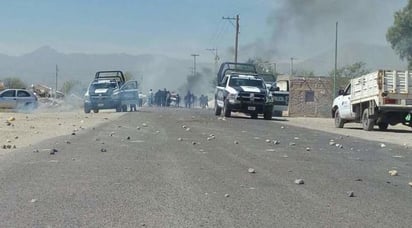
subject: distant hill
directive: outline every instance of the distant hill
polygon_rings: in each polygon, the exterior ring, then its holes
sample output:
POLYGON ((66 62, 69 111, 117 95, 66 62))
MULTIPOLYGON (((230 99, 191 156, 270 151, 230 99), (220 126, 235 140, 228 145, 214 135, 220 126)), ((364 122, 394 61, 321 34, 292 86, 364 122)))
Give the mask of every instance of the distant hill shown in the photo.
MULTIPOLYGON (((190 74, 190 67, 194 64, 190 59, 186 60, 176 59, 164 56, 156 55, 140 55, 118 54, 67 54, 61 53, 48 46, 44 46, 30 53, 17 57, 0 54, 0 79, 8 77, 18 77, 29 84, 36 83, 40 83, 47 84, 51 86, 55 84, 55 67, 57 63, 59 70, 58 76, 59 84, 69 80, 80 80, 85 86, 93 79, 95 71, 104 70, 119 70, 131 72, 134 76, 136 80, 143 81, 144 88, 150 88, 154 89, 165 88, 175 89, 185 83, 187 75, 190 74)), ((199 69, 203 65, 199 63, 199 69)))

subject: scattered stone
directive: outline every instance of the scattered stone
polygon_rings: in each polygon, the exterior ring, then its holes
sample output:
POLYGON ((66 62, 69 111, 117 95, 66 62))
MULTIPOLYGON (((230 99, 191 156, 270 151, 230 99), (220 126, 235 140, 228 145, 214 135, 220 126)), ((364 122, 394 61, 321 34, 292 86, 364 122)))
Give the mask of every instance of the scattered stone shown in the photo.
POLYGON ((11 149, 13 147, 11 145, 7 145, 7 149, 11 149))
POLYGON ((274 139, 273 144, 277 145, 281 143, 280 142, 276 140, 275 141, 274 139))
POLYGON ((7 145, 2 145, 2 149, 7 149, 7 145))
POLYGON ((14 118, 16 117, 9 117, 8 120, 10 122, 17 120, 14 118))
POLYGON ((186 129, 188 127, 186 125, 182 125, 182 128, 186 129))
POLYGON ((11 143, 11 140, 9 139, 6 140, 7 143, 11 143))
POLYGON ((39 153, 39 150, 38 149, 34 149, 33 152, 34 153, 39 153))
POLYGON ((294 137, 295 140, 299 140, 299 137, 294 137))
POLYGON ((130 140, 132 138, 129 136, 128 135, 127 140, 130 140))
POLYGON ((356 181, 360 181, 358 182, 364 181, 360 178, 356 179, 354 180, 356 181))
POLYGON ((56 152, 57 154, 58 150, 54 148, 50 150, 50 155, 55 155, 56 152))
POLYGON ((103 148, 99 151, 103 152, 107 152, 107 149, 103 148))
POLYGON ((397 170, 390 170, 388 173, 392 176, 398 176, 398 174, 397 170))
POLYGON ((412 187, 412 182, 409 182, 408 185, 412 187))
POLYGON ((178 138, 178 141, 183 141, 183 139, 182 138, 178 138))
POLYGON ((290 144, 289 142, 289 146, 295 146, 297 144, 293 142, 291 142, 290 144))
POLYGON ((266 149, 266 152, 275 152, 275 149, 266 149))
POLYGON ((6 121, 6 126, 11 126, 12 124, 10 122, 6 121))
POLYGON ((399 155, 396 155, 391 157, 395 158, 403 158, 403 156, 399 155))
POLYGON ((281 129, 284 129, 286 127, 282 126, 281 125, 281 129))
POLYGON ((29 202, 33 203, 37 202, 37 199, 33 199, 29 202))
POLYGON ((72 132, 71 135, 76 135, 76 133, 74 132, 72 132))
POLYGON ((148 125, 145 123, 142 124, 143 127, 147 127, 148 125))
POLYGON ((310 151, 311 149, 312 148, 306 147, 306 151, 310 151))
POLYGON ((285 154, 281 157, 284 158, 288 158, 288 155, 285 154))
POLYGON ((300 185, 304 184, 304 180, 302 179, 296 179, 294 182, 295 184, 300 185))
POLYGON ((194 141, 192 141, 192 145, 196 145, 197 143, 194 141))
POLYGON ((380 146, 381 148, 385 148, 387 146, 383 143, 381 143, 380 146))
POLYGON ((269 139, 264 140, 267 142, 265 143, 270 143, 272 141, 269 139))
POLYGON ((348 197, 355 197, 355 196, 353 191, 349 191, 348 193, 347 191, 348 197))
POLYGON ((230 195, 229 194, 225 194, 224 197, 228 198, 230 195))
POLYGON ((141 223, 141 226, 145 227, 147 225, 145 223, 141 223))
POLYGON ((335 140, 330 140, 329 145, 332 146, 337 144, 333 141, 335 140))
POLYGON ((255 169, 251 168, 249 168, 248 171, 250 173, 256 173, 255 169))
POLYGON ((191 129, 190 128, 186 128, 186 131, 190 131, 191 129))
POLYGON ((67 140, 64 142, 67 144, 71 144, 71 142, 67 140))
POLYGON ((20 136, 15 136, 14 139, 18 139, 19 137, 20 136))
POLYGON ((140 127, 135 128, 138 130, 140 130, 140 127))
POLYGON ((16 149, 16 145, 13 145, 13 149, 16 149))
POLYGON ((114 132, 112 132, 111 131, 110 136, 112 136, 116 133, 114 132))
POLYGON ((239 144, 239 142, 238 141, 234 141, 234 144, 239 144))

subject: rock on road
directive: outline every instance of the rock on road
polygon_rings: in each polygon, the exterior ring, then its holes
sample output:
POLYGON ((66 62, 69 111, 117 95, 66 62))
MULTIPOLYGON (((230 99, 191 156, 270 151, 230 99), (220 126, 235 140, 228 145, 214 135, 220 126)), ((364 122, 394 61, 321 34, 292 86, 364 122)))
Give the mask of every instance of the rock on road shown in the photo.
POLYGON ((412 189, 408 184, 412 179, 412 158, 410 150, 402 146, 388 143, 383 148, 379 143, 348 136, 344 136, 286 125, 281 121, 254 120, 238 117, 224 119, 216 117, 208 110, 160 109, 155 108, 127 114, 93 129, 44 141, 38 144, 9 153, 0 160, 0 227, 411 227, 412 189), (397 170, 398 176, 388 175, 389 170, 397 170), (58 150, 53 154, 49 152, 53 149, 58 150))

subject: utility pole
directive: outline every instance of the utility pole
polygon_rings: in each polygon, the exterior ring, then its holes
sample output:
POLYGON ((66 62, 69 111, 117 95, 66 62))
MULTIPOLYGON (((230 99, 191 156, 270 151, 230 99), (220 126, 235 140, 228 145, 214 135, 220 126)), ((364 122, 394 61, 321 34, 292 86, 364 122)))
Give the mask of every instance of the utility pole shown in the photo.
POLYGON ((214 55, 214 73, 217 74, 218 62, 219 62, 218 49, 216 48, 209 48, 205 50, 212 52, 214 55))
POLYGON ((273 67, 274 71, 273 73, 275 74, 276 77, 277 75, 277 63, 275 63, 277 62, 273 63, 274 69, 273 67))
POLYGON ((55 99, 57 99, 58 82, 58 66, 56 63, 55 74, 55 99))
POLYGON ((335 55, 334 72, 333 89, 333 93, 332 100, 336 95, 336 88, 337 72, 337 52, 338 46, 337 48, 338 42, 338 22, 336 22, 335 40, 335 55))
POLYGON ((233 21, 234 19, 236 22, 236 26, 235 24, 236 29, 235 44, 235 63, 237 63, 238 57, 238 47, 239 31, 239 19, 240 21, 239 15, 236 15, 236 17, 222 17, 222 19, 227 20, 233 21))
POLYGON ((293 58, 292 56, 290 59, 291 63, 290 61, 290 76, 293 76, 293 60, 295 60, 294 56, 293 58))
POLYGON ((200 55, 198 54, 191 54, 192 57, 193 55, 194 61, 193 74, 195 78, 196 75, 196 57, 200 55))

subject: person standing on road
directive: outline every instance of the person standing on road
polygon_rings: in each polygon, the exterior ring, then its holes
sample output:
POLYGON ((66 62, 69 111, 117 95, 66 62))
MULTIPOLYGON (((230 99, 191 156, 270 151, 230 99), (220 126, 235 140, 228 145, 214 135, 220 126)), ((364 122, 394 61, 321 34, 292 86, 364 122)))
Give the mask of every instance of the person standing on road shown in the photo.
POLYGON ((148 103, 149 107, 152 107, 153 103, 153 93, 152 89, 149 90, 148 99, 148 103))

